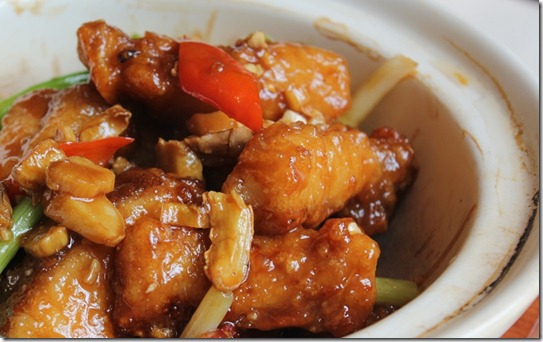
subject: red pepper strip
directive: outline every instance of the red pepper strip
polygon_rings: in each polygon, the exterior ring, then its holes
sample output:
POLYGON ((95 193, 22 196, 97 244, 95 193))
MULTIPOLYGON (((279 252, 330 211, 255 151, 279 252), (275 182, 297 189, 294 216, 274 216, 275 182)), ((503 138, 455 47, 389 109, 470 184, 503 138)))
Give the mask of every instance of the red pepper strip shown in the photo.
POLYGON ((116 151, 134 141, 134 139, 129 137, 108 137, 102 139, 84 142, 69 142, 59 143, 59 147, 68 157, 73 156, 80 156, 88 159, 99 165, 104 165, 112 158, 116 151))
POLYGON ((260 104, 259 87, 256 77, 222 49, 205 43, 193 41, 184 41, 179 44, 179 52, 178 73, 181 88, 187 93, 217 108, 254 131, 261 130, 263 123, 262 112, 260 104))

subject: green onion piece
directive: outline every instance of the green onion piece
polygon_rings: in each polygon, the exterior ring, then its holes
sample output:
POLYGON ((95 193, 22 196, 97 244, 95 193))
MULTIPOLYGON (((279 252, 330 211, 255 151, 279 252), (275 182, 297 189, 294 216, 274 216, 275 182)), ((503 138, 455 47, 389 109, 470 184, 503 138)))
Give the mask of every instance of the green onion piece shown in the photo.
POLYGON ((226 314, 233 300, 233 296, 232 292, 225 293, 218 290, 212 285, 200 303, 180 337, 183 338, 197 338, 203 334, 217 328, 226 314))
POLYGON ((15 100, 21 96, 31 92, 35 90, 48 88, 49 89, 56 89, 60 90, 72 85, 82 83, 88 82, 89 78, 89 71, 81 71, 54 78, 44 82, 31 86, 20 92, 10 97, 0 101, 0 121, 7 112, 8 112, 12 105, 15 100))
POLYGON ((17 204, 13 211, 13 224, 11 228, 12 234, 12 238, 8 241, 0 241, 0 273, 2 273, 5 268, 17 252, 20 246, 20 240, 23 235, 32 229, 33 226, 36 225, 43 215, 43 209, 41 205, 33 206, 31 201, 29 198, 25 198, 18 204, 17 204))
POLYGON ((418 295, 419 291, 416 284, 412 281, 407 280, 378 277, 376 279, 377 297, 376 304, 387 304, 395 306, 402 306, 406 304, 418 295))

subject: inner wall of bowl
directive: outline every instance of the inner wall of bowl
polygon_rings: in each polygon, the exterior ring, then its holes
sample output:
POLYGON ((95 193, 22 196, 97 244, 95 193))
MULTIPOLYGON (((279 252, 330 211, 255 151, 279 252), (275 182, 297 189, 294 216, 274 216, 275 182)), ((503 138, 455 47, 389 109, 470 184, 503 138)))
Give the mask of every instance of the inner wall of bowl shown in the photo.
POLYGON ((380 126, 388 126, 393 127, 409 138, 413 144, 419 169, 417 177, 412 187, 405 195, 395 213, 388 231, 384 234, 375 237, 382 251, 378 267, 378 275, 413 280, 417 282, 421 288, 425 288, 443 272, 459 249, 470 230, 470 219, 476 212, 479 195, 477 165, 472 146, 465 138, 464 132, 454 119, 451 113, 419 79, 410 79, 402 82, 385 97, 363 124, 363 129, 368 132, 380 126))
MULTIPOLYGON (((263 30, 277 40, 299 41, 333 50, 345 56, 349 62, 354 88, 381 62, 376 53, 350 42, 329 38, 316 28, 312 17, 267 6, 220 1, 212 3, 217 10, 211 8, 209 1, 167 1, 159 0, 145 3, 134 1, 86 1, 84 10, 79 6, 69 6, 70 1, 40 3, 38 10, 23 10, 14 15, 11 9, 0 11, 0 20, 18 31, 17 41, 5 54, 5 62, 0 67, 0 96, 4 96, 34 83, 83 68, 77 57, 75 31, 85 21, 103 19, 129 33, 141 33, 146 30, 173 36, 197 34, 205 40, 215 44, 228 44, 256 30, 263 30)), ((465 133, 456 122, 454 116, 418 78, 403 82, 386 97, 362 126, 368 131, 384 125, 397 129, 413 141, 420 170, 417 179, 398 207, 388 232, 376 238, 382 250, 378 268, 378 275, 415 280, 425 289, 442 274, 463 244, 471 227, 471 218, 477 210, 477 201, 479 194, 477 169, 473 147, 465 137, 465 133)), ((10 41, 10 33, 5 30, 0 35, 6 41, 10 41)))

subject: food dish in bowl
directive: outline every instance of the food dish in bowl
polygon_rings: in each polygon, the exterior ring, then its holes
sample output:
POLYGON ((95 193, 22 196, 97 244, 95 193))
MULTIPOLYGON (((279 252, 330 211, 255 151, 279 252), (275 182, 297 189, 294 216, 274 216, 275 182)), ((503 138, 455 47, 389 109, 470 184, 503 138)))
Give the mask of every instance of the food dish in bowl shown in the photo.
MULTIPOLYGON (((407 54, 419 63, 419 78, 401 84, 377 107, 364 123, 368 129, 384 123, 393 126, 412 139, 422 167, 418 178, 396 216, 396 224, 410 228, 393 230, 379 243, 383 250, 379 270, 384 275, 416 280, 424 290, 418 298, 386 319, 360 332, 361 336, 384 335, 383 327, 416 311, 422 327, 394 325, 399 336, 415 336, 429 334, 438 327, 446 326, 442 321, 456 315, 462 308, 483 307, 484 299, 480 304, 477 296, 493 288, 501 270, 513 256, 534 207, 531 200, 536 188, 533 182, 533 131, 527 130, 521 141, 528 142, 524 150, 519 149, 518 140, 510 136, 512 115, 497 94, 495 81, 457 46, 452 43, 439 45, 433 40, 428 51, 416 49, 416 39, 398 43, 396 27, 383 28, 383 24, 397 13, 386 5, 368 5, 364 6, 366 22, 354 24, 353 18, 342 3, 325 15, 315 6, 302 10, 296 5, 281 4, 279 11, 251 1, 239 8, 231 3, 217 4, 217 13, 210 7, 194 4, 183 25, 189 26, 184 30, 175 27, 175 31, 204 30, 202 18, 212 18, 210 27, 221 27, 223 21, 238 15, 246 19, 233 29, 247 31, 237 33, 237 37, 254 30, 255 22, 274 37, 308 42, 340 51, 346 56, 353 71, 353 84, 360 84, 381 61, 377 51, 387 59, 397 53, 407 54), (517 188, 518 203, 526 203, 516 218, 502 214, 498 224, 494 210, 508 203, 511 187, 517 188), (481 93, 492 95, 478 102, 479 107, 457 101, 461 97, 479 101, 481 93), (469 66, 450 64, 451 56, 460 56, 470 61, 469 66), (518 185, 506 175, 527 174, 518 185), (479 108, 492 109, 498 117, 491 117, 479 108), (477 268, 477 274, 465 267, 469 264, 477 268), (500 162, 506 155, 509 164, 505 166, 500 162), (520 228, 500 230, 502 226, 520 228), (380 31, 369 38, 374 29, 380 31)), ((166 32, 167 10, 185 3, 160 2, 148 7, 144 3, 128 10, 147 12, 148 30, 166 32), (153 22, 154 15, 163 19, 153 22)), ((125 22, 117 24, 132 32, 139 32, 138 23, 125 12, 125 22)), ((127 11, 126 4, 115 3, 111 12, 127 11)), ((516 101, 514 92, 507 92, 514 106, 531 105, 516 101)), ((218 41, 226 31, 221 31, 212 40, 218 41)), ((520 117, 522 122, 530 122, 530 117, 520 117)), ((94 16, 91 9, 84 15, 94 16)), ((414 25, 411 30, 423 29, 414 25)))

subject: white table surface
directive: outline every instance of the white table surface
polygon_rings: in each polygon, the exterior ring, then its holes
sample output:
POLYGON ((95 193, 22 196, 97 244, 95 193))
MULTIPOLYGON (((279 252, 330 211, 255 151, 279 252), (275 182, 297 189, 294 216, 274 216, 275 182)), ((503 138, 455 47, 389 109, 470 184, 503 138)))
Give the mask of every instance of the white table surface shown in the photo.
POLYGON ((539 54, 540 36, 539 14, 541 9, 538 0, 431 0, 438 3, 445 10, 487 35, 496 42, 513 52, 538 78, 540 74, 540 58, 539 54))

